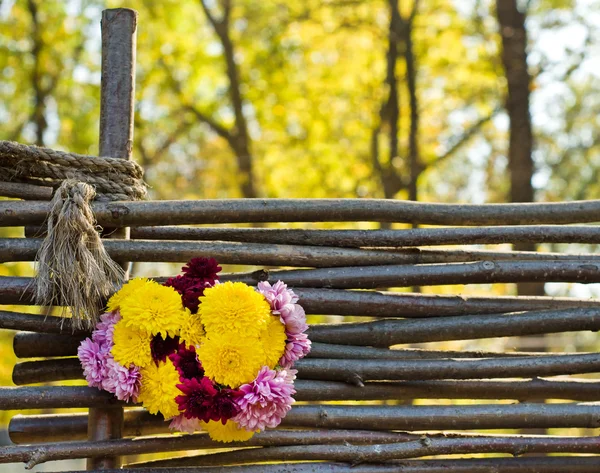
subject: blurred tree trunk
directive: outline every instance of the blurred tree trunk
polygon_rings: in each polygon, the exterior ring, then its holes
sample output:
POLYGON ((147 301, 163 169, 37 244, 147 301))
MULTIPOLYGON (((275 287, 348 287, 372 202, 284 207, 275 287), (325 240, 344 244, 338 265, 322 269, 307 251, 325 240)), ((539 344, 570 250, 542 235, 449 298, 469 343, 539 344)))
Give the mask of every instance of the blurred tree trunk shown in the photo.
POLYGON ((45 107, 46 99, 51 90, 42 86, 42 77, 41 54, 43 46, 42 33, 39 22, 38 6, 34 0, 28 0, 27 7, 31 16, 32 28, 31 27, 32 47, 31 52, 34 62, 31 77, 31 82, 34 95, 33 110, 31 116, 31 121, 34 126, 36 139, 34 143, 38 146, 45 146, 44 135, 47 128, 47 123, 45 115, 45 107))
MULTIPOLYGON (((510 120, 508 157, 510 180, 510 202, 534 202, 534 190, 532 184, 534 166, 532 157, 533 141, 531 118, 529 107, 530 85, 531 78, 527 66, 527 33, 525 25, 525 14, 518 9, 516 0, 496 0, 497 15, 502 42, 502 58, 508 89, 506 108, 510 120)), ((537 337, 526 337, 516 340, 516 349, 520 351, 547 351, 547 346, 543 336, 537 337)), ((544 295, 544 283, 517 283, 518 295, 544 295)), ((513 249, 517 251, 536 251, 536 245, 528 243, 513 244, 513 249)), ((543 435, 547 433, 546 429, 523 429, 521 433, 543 435)))
MULTIPOLYGON (((383 196, 387 199, 393 199, 400 190, 408 191, 408 200, 418 200, 417 181, 422 169, 419 159, 418 144, 418 129, 419 117, 416 76, 416 62, 413 49, 412 34, 413 21, 418 9, 418 0, 414 1, 410 14, 406 19, 401 16, 398 0, 388 0, 389 10, 388 46, 386 54, 386 74, 384 83, 389 93, 379 112, 379 125, 372 131, 371 151, 374 169, 382 186, 383 196), (400 81, 396 73, 399 56, 404 59, 406 70, 406 84, 409 100, 409 125, 408 148, 406 153, 400 152, 400 123, 401 119, 400 106, 400 81), (386 130, 388 135, 388 160, 382 160, 380 156, 379 137, 386 130), (402 154, 407 158, 402 160, 402 154)), ((392 228, 390 223, 381 223, 379 228, 392 228)))
MULTIPOLYGON (((394 167, 394 159, 399 156, 399 143, 400 109, 398 85, 398 80, 396 76, 396 71, 398 59, 398 44, 401 36, 400 31, 402 24, 402 20, 399 12, 397 0, 389 0, 389 17, 388 42, 386 56, 386 74, 384 83, 389 93, 379 112, 379 125, 372 131, 371 144, 373 167, 381 184, 384 198, 391 199, 404 187, 401 176, 394 167), (389 149, 388 160, 382 160, 380 156, 379 141, 380 134, 386 130, 388 131, 389 149)), ((382 228, 389 228, 389 224, 381 223, 382 228)))
MULTIPOLYGON (((496 0, 497 15, 502 42, 502 60, 508 87, 508 93, 506 103, 506 108, 510 121, 510 133, 508 154, 510 181, 510 202, 534 202, 534 190, 532 184, 534 169, 532 154, 533 142, 531 119, 529 107, 530 85, 531 79, 527 66, 527 33, 525 25, 525 14, 518 9, 516 0, 496 0)), ((544 295, 544 283, 518 283, 518 291, 519 295, 544 295)), ((536 251, 536 244, 514 244, 514 250, 521 251, 536 251)))

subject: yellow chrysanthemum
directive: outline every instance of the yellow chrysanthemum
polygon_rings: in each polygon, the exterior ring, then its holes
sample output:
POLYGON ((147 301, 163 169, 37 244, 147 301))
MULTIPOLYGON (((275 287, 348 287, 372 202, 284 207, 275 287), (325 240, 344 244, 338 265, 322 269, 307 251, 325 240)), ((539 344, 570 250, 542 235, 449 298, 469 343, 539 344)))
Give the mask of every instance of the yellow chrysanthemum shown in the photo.
POLYGON ((233 333, 229 334, 211 336, 205 340, 198 350, 198 356, 202 363, 206 375, 217 383, 236 388, 242 384, 252 382, 263 365, 265 357, 261 342, 233 333))
POLYGON ((270 307, 268 303, 262 295, 246 284, 239 282, 226 282, 205 290, 203 295, 200 299, 199 313, 206 332, 208 336, 230 333, 236 333, 248 337, 258 337, 259 333, 265 328, 271 314, 270 307))
POLYGON ((283 355, 286 345, 286 337, 285 326, 281 322, 278 316, 270 316, 268 324, 265 330, 260 334, 259 339, 262 345, 265 355, 265 361, 262 363, 272 369, 276 366, 279 360, 283 355))
POLYGON ((237 441, 245 441, 250 439, 254 434, 254 432, 239 428, 238 424, 230 420, 224 425, 219 421, 210 421, 207 423, 202 423, 202 427, 207 431, 211 439, 213 440, 227 443, 237 441))
POLYGON ((147 285, 159 285, 159 284, 146 278, 136 278, 130 280, 122 286, 120 290, 113 295, 109 300, 107 306, 107 311, 112 312, 116 310, 120 307, 124 300, 133 294, 141 288, 147 285))
POLYGON ((191 345, 198 346, 202 343, 206 335, 202 324, 200 320, 200 316, 196 314, 192 314, 187 308, 183 317, 179 336, 182 342, 184 342, 187 346, 191 345))
POLYGON ((138 399, 151 414, 156 414, 160 412, 165 418, 173 417, 179 414, 179 410, 178 405, 174 399, 183 393, 176 387, 180 382, 178 373, 171 360, 167 359, 166 362, 159 362, 158 367, 155 363, 151 363, 146 367, 141 369, 141 384, 140 393, 138 399))
POLYGON ((155 284, 146 284, 124 300, 120 307, 120 312, 122 319, 128 327, 132 327, 149 332, 153 335, 160 333, 164 338, 168 335, 173 337, 178 334, 184 314, 184 310, 180 295, 173 288, 155 284))
POLYGON ((117 362, 124 366, 128 366, 132 363, 140 367, 144 367, 150 364, 152 360, 150 343, 152 338, 150 334, 146 332, 138 330, 132 327, 127 327, 123 320, 119 320, 114 328, 113 340, 114 344, 111 350, 112 355, 117 362))

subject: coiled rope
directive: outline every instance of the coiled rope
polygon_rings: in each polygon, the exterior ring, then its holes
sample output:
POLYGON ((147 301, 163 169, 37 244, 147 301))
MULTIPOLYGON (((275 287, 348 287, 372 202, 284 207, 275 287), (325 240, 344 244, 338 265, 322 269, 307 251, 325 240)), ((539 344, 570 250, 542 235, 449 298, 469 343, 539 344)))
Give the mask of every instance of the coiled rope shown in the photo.
POLYGON ((58 305, 70 307, 74 328, 92 328, 96 324, 105 298, 121 286, 124 279, 124 270, 110 258, 103 245, 91 206, 92 201, 140 200, 145 198, 147 187, 143 180, 143 169, 133 161, 82 155, 0 140, 0 181, 21 182, 56 188, 47 221, 47 235, 37 254, 36 304, 46 306, 58 305))

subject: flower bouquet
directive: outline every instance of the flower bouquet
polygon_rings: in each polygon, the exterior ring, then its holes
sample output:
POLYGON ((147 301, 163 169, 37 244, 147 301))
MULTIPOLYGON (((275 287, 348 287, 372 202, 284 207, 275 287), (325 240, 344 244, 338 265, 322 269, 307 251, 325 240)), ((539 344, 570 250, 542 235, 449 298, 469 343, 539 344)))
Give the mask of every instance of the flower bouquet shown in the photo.
POLYGON ((81 343, 78 354, 88 385, 114 393, 119 400, 141 403, 152 414, 162 414, 170 423, 170 429, 184 432, 207 431, 212 439, 224 442, 248 440, 256 432, 277 426, 290 409, 293 399, 296 370, 292 369, 295 361, 305 356, 310 350, 305 313, 293 291, 280 281, 271 286, 268 282, 260 282, 256 288, 237 282, 218 283, 218 272, 222 269, 213 258, 195 258, 182 268, 183 274, 167 280, 164 285, 142 278, 131 280, 112 296, 91 337, 81 343))

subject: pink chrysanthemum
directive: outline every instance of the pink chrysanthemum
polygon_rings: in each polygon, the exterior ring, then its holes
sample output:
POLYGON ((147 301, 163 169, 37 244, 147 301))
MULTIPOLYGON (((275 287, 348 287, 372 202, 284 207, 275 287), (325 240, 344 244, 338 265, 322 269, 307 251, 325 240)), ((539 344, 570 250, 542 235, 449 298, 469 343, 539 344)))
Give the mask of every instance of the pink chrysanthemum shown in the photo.
POLYGON ((119 400, 129 402, 130 400, 136 402, 141 386, 141 376, 139 368, 133 365, 128 368, 123 366, 110 357, 106 361, 107 375, 102 384, 102 388, 109 392, 114 393, 119 400))
POLYGON ((308 329, 308 326, 306 322, 306 315, 302 306, 297 304, 289 304, 280 309, 280 318, 285 327, 287 334, 292 334, 296 335, 300 334, 308 329))
POLYGON ((107 361, 110 356, 110 353, 108 349, 102 349, 98 343, 88 338, 84 339, 78 348, 78 356, 83 369, 85 378, 89 386, 93 387, 102 388, 103 382, 107 375, 107 361))
POLYGON ((282 281, 279 281, 272 286, 267 282, 262 282, 258 283, 258 291, 266 298, 270 305, 273 313, 280 316, 280 320, 285 326, 287 343, 285 351, 279 363, 285 368, 291 367, 295 361, 305 356, 310 350, 310 342, 304 332, 308 329, 305 312, 301 306, 297 304, 298 298, 282 281))
POLYGON ((266 299, 269 303, 274 314, 280 315, 279 311, 287 305, 294 304, 298 301, 298 298, 291 289, 287 289, 287 285, 281 281, 276 282, 272 287, 269 282, 263 281, 258 283, 258 290, 266 299))
POLYGON ((201 420, 193 418, 189 419, 182 414, 181 414, 172 418, 168 429, 172 430, 192 434, 197 430, 201 430, 202 428, 201 420))
POLYGON ((108 312, 101 315, 100 320, 92 334, 92 339, 102 347, 106 347, 108 350, 113 344, 114 325, 121 319, 119 312, 115 311, 116 312, 108 312))
POLYGON ((276 427, 291 408, 291 404, 295 402, 292 396, 296 392, 293 386, 293 380, 297 370, 282 370, 278 372, 264 366, 259 372, 257 378, 251 383, 243 385, 238 389, 243 393, 241 397, 237 399, 237 403, 240 408, 240 413, 232 419, 241 427, 250 431, 263 430, 267 427, 272 428, 276 427))
POLYGON ((278 363, 285 368, 290 368, 295 361, 304 357, 310 350, 310 341, 304 332, 308 329, 305 311, 300 305, 296 304, 298 297, 281 281, 279 281, 272 286, 267 282, 258 282, 258 290, 266 299, 269 303, 273 314, 279 315, 281 322, 285 325, 286 335, 286 346, 284 354, 278 363))
POLYGON ((298 334, 287 334, 287 338, 285 351, 278 364, 284 368, 289 368, 293 366, 294 362, 304 357, 310 352, 311 343, 306 333, 300 333, 298 334))

